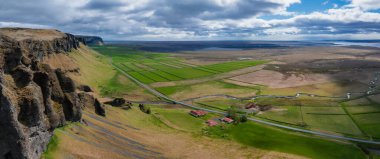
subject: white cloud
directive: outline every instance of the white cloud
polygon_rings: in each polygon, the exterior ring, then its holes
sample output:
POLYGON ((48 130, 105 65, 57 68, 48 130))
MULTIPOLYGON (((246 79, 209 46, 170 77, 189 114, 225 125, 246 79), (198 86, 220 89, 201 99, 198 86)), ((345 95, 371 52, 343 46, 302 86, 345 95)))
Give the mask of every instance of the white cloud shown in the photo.
POLYGON ((263 31, 265 34, 272 35, 283 35, 296 34, 300 32, 301 30, 295 27, 291 27, 289 28, 278 28, 266 29, 263 31))
POLYGON ((380 0, 351 0, 351 4, 350 4, 346 7, 352 7, 359 8, 365 10, 373 10, 380 9, 380 0))
POLYGON ((43 25, 33 24, 23 23, 7 22, 0 22, 0 28, 5 27, 13 27, 28 28, 32 28, 47 29, 52 28, 54 27, 43 25))
MULTIPOLYGON (((65 0, 0 0, 0 27, 11 27, 56 28, 68 32, 83 34, 99 35, 109 39, 144 39, 148 40, 157 39, 217 39, 238 38, 242 39, 251 38, 314 38, 318 35, 330 34, 350 36, 354 34, 374 34, 380 32, 380 13, 370 11, 380 8, 380 0, 352 0, 350 4, 342 7, 332 3, 333 7, 325 11, 306 14, 287 11, 288 6, 302 2, 298 0, 137 0, 78 0, 69 3, 65 0), (261 19, 262 15, 275 15, 283 18, 269 20, 261 19)), ((330 4, 331 1, 324 1, 330 4)))

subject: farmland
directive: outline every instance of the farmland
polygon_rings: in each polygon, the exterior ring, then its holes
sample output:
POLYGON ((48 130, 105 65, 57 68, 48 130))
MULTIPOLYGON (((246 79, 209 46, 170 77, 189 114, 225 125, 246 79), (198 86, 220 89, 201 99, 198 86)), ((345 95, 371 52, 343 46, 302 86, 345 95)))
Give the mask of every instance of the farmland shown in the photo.
POLYGON ((144 83, 149 84, 157 82, 177 81, 198 78, 210 76, 235 70, 258 65, 266 63, 266 61, 251 60, 235 61, 229 61, 215 64, 205 65, 195 65, 187 63, 183 60, 176 58, 170 57, 170 54, 159 53, 150 53, 141 51, 133 50, 127 48, 121 47, 110 47, 106 46, 102 47, 94 47, 94 49, 105 55, 111 56, 113 61, 115 65, 122 69, 135 78, 144 83))
MULTIPOLYGON (((273 71, 280 66, 272 66, 274 70, 259 72, 267 65, 277 65, 267 63, 272 60, 257 58, 246 58, 250 60, 241 60, 228 54, 225 59, 215 55, 204 57, 207 53, 203 54, 197 53, 162 53, 141 51, 132 47, 116 46, 93 47, 102 54, 112 59, 112 63, 134 78, 161 93, 173 99, 191 104, 203 108, 220 111, 226 111, 232 107, 236 107, 239 115, 245 114, 250 117, 294 127, 320 132, 364 139, 378 139, 380 123, 372 119, 379 118, 379 103, 372 102, 377 98, 356 97, 351 100, 345 100, 346 92, 354 90, 363 91, 367 89, 367 85, 363 79, 353 80, 340 79, 319 74, 315 75, 304 74, 310 70, 293 70, 289 67, 291 76, 286 70, 273 71), (262 106, 268 106, 268 110, 245 110, 245 107, 250 101, 262 106), (299 92, 307 94, 299 97, 295 97, 299 92), (262 98, 251 98, 262 94, 262 98), (246 71, 240 71, 248 68, 256 68, 246 71), (255 67, 264 63, 263 67, 255 67)), ((223 116, 210 113, 205 117, 195 118, 187 114, 191 110, 180 106, 156 105, 151 105, 152 117, 171 130, 188 133, 197 136, 206 136, 227 139, 244 145, 267 150, 294 154, 312 158, 343 158, 349 156, 353 158, 363 158, 364 154, 355 146, 350 143, 338 143, 309 136, 271 128, 250 122, 236 125, 229 125, 223 124, 212 128, 208 127, 203 123, 208 119, 217 120, 223 116), (318 154, 311 149, 321 149, 324 154, 318 154), (288 143, 288 139, 299 141, 295 143, 288 143), (317 145, 313 148, 308 147, 309 144, 317 145), (292 149, 283 145, 292 145, 292 149)), ((118 94, 132 90, 131 88, 120 83, 121 74, 117 73, 103 89, 118 94)), ((321 70, 312 70, 318 72, 321 70)))
MULTIPOLYGON (((243 86, 238 84, 226 82, 223 80, 218 80, 186 84, 177 83, 177 81, 185 81, 191 79, 205 78, 232 71, 265 63, 267 60, 239 60, 200 64, 194 64, 194 62, 189 62, 184 58, 167 53, 157 53, 142 51, 130 47, 112 46, 94 47, 94 49, 101 53, 112 58, 114 64, 141 82, 146 84, 163 83, 169 83, 169 86, 154 86, 154 89, 174 99, 181 100, 188 100, 193 104, 206 108, 225 111, 232 106, 244 109, 244 105, 249 102, 245 100, 229 99, 226 96, 231 96, 239 98, 246 98, 261 94, 280 95, 294 95, 299 92, 312 93, 324 96, 338 96, 348 91, 356 88, 361 89, 365 89, 365 84, 355 81, 351 83, 347 83, 347 81, 337 81, 320 83, 290 87, 271 88, 264 85, 255 85, 243 86)), ((337 99, 302 97, 297 99, 267 98, 259 98, 254 101, 259 104, 275 106, 271 110, 258 113, 256 117, 276 122, 298 126, 313 130, 324 131, 358 137, 377 136, 377 134, 369 130, 379 124, 370 122, 364 119, 376 117, 376 115, 368 115, 368 113, 372 114, 380 112, 377 103, 372 104, 364 98, 345 102, 352 105, 345 107, 341 106, 342 101, 337 99), (355 106, 355 104, 361 104, 369 104, 367 105, 355 106)), ((166 115, 170 116, 169 110, 166 115)), ((118 87, 119 90, 124 87, 118 87)))

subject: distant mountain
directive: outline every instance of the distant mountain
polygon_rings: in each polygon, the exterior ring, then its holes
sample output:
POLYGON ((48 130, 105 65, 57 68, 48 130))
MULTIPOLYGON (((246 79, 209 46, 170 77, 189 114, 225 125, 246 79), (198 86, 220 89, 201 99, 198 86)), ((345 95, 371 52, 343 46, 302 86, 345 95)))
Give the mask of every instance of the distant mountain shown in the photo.
POLYGON ((75 35, 76 39, 86 45, 103 45, 104 43, 102 38, 97 36, 91 36, 79 35, 75 35))

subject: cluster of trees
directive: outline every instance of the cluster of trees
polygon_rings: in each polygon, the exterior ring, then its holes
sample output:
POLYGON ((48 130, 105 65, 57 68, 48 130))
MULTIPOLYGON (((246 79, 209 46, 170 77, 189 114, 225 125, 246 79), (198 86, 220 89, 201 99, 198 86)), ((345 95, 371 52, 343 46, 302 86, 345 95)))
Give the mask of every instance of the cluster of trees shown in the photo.
POLYGON ((141 111, 147 114, 151 114, 151 110, 150 107, 147 107, 143 104, 139 104, 139 107, 141 111))
POLYGON ((227 111, 227 117, 228 117, 234 120, 234 123, 237 124, 241 122, 243 122, 241 123, 247 122, 248 119, 246 115, 242 115, 238 114, 238 112, 236 108, 237 107, 231 106, 227 111))

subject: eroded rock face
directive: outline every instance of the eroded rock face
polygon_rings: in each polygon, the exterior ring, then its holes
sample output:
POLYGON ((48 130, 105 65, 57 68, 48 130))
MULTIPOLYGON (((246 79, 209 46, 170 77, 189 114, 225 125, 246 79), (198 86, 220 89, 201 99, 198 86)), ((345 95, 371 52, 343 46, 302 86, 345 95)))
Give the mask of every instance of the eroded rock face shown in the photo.
POLYGON ((63 33, 58 31, 50 30, 46 31, 42 30, 14 29, 0 29, 0 130, 0 158, 26 159, 35 159, 39 158, 49 141, 55 128, 66 124, 67 121, 80 121, 82 114, 82 107, 93 107, 98 114, 105 115, 104 110, 98 110, 102 107, 92 95, 86 95, 89 101, 83 102, 81 93, 79 93, 73 80, 66 75, 61 69, 53 69, 48 65, 41 62, 51 54, 67 54, 70 50, 79 48, 79 43, 73 35, 63 33), (39 35, 44 36, 40 38, 39 35))
POLYGON ((82 92, 78 94, 80 101, 82 107, 90 107, 90 109, 94 109, 95 113, 99 115, 103 116, 107 115, 105 113, 104 105, 99 102, 97 98, 95 98, 93 94, 89 92, 82 92))

